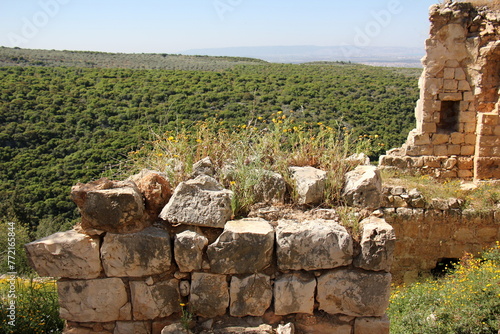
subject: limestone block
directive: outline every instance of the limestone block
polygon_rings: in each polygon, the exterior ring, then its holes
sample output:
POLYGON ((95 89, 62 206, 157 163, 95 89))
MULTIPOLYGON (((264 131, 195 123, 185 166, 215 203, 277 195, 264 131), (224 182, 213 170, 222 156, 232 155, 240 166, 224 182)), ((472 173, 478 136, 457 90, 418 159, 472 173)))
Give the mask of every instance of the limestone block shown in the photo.
POLYGON ((266 268, 271 264, 271 260, 274 247, 274 229, 267 221, 261 218, 247 218, 235 221, 229 221, 226 225, 223 232, 215 242, 208 246, 207 253, 210 263, 211 272, 222 274, 235 274, 256 273, 266 268))
POLYGON ((360 243, 361 247, 361 252, 354 261, 355 266, 366 270, 379 271, 390 271, 393 260, 394 248, 395 250, 396 236, 393 227, 387 223, 384 219, 373 217, 365 218, 361 223, 362 229, 362 235, 360 243))
POLYGON ((284 203, 284 198, 286 190, 286 184, 285 180, 281 174, 270 171, 264 170, 261 174, 260 182, 254 187, 255 194, 255 198, 256 202, 271 203, 284 203))
POLYGON ((461 145, 448 145, 448 154, 451 155, 460 155, 461 153, 461 145))
POLYGON ((473 93, 471 92, 464 92, 463 95, 463 99, 464 101, 468 101, 470 102, 474 101, 475 97, 473 93))
POLYGON ((179 323, 175 323, 164 327, 161 332, 160 334, 190 334, 192 333, 184 328, 183 324, 179 323))
POLYGON ((390 322, 388 316, 382 317, 372 317, 356 318, 354 325, 354 334, 390 334, 390 322))
POLYGON ((467 133, 471 133, 473 134, 476 130, 476 124, 474 123, 461 123, 460 125, 464 124, 463 125, 462 133, 463 132, 467 133))
POLYGON ((464 144, 469 145, 475 145, 476 140, 476 136, 475 134, 471 134, 469 133, 464 135, 464 144))
POLYGON ((457 91, 458 87, 458 81, 456 80, 446 80, 445 78, 443 88, 447 91, 457 91))
POLYGON ((150 334, 151 332, 151 325, 149 322, 145 321, 117 321, 115 327, 113 334, 132 334, 130 333, 139 334, 150 334))
POLYGON ((465 141, 465 135, 464 133, 454 132, 451 135, 451 144, 455 145, 459 145, 464 143, 465 141))
POLYGON ((443 79, 441 78, 425 78, 424 84, 424 88, 425 92, 431 95, 435 95, 439 93, 442 90, 443 86, 443 79))
POLYGON ((57 281, 60 309, 60 317, 65 320, 79 322, 108 322, 120 320, 131 320, 131 316, 130 312, 131 308, 129 303, 125 285, 121 279, 117 278, 104 278, 106 279, 84 280, 79 280, 57 281))
POLYGON ((473 172, 470 170, 459 170, 457 173, 459 178, 468 179, 473 177, 473 172))
POLYGON ((438 145, 434 147, 434 155, 437 156, 447 156, 448 154, 448 146, 446 145, 438 145))
POLYGON ((293 323, 288 323, 285 325, 279 324, 277 329, 276 330, 276 334, 295 334, 295 327, 293 323))
POLYGON ((455 79, 458 80, 466 80, 466 76, 465 71, 461 68, 456 68, 455 71, 455 79))
POLYGON ((228 285, 225 275, 202 273, 192 273, 191 292, 189 300, 191 307, 191 311, 196 315, 207 318, 211 318, 225 314, 229 304, 229 298, 228 285))
POLYGON ((318 285, 317 300, 319 303, 319 309, 331 314, 342 314, 360 317, 383 316, 389 304, 391 277, 391 273, 379 272, 368 272, 360 270, 342 269, 334 269, 318 277, 318 285))
POLYGON ((433 133, 437 132, 437 126, 435 122, 423 122, 421 131, 425 133, 433 133))
POLYGON ((296 313, 300 313, 313 314, 314 304, 314 295, 316 287, 316 281, 313 275, 303 273, 289 273, 291 274, 286 274, 277 279, 274 284, 274 306, 276 315, 286 315, 296 313))
POLYGON ((380 207, 381 185, 382 181, 381 180, 380 171, 374 166, 358 166, 356 169, 346 174, 345 179, 344 187, 342 191, 342 195, 347 204, 350 206, 375 209, 380 207))
POLYGON ((151 221, 155 221, 162 209, 168 202, 172 194, 172 190, 166 174, 146 169, 144 169, 139 173, 130 177, 128 180, 134 182, 137 186, 144 199, 145 209, 146 213, 151 221))
POLYGON ((475 150, 475 146, 471 145, 465 145, 461 147, 461 155, 466 156, 470 156, 474 155, 475 150))
MULTIPOLYGON (((440 93, 439 95, 439 99, 442 101, 458 101, 462 100, 462 93, 458 92, 447 92, 445 93, 440 93)), ((465 92, 464 94, 466 94, 465 92)))
POLYGON ((201 175, 194 179, 185 182, 181 182, 174 191, 169 203, 165 206, 160 214, 160 218, 171 223, 179 223, 184 224, 210 227, 223 228, 225 223, 230 219, 232 213, 231 204, 231 200, 233 193, 229 190, 223 189, 221 185, 214 179, 205 175, 201 175))
POLYGON ((167 317, 176 312, 180 312, 180 302, 179 281, 175 279, 170 279, 154 283, 150 285, 146 282, 142 281, 131 281, 130 286, 134 320, 149 320, 157 318, 167 317))
POLYGON ((471 89, 470 85, 467 81, 463 80, 462 80, 458 82, 458 90, 461 91, 470 91, 471 89))
POLYGON ((432 144, 435 145, 439 145, 446 144, 449 142, 450 138, 450 136, 446 134, 433 134, 432 137, 432 144))
POLYGON ((150 225, 150 224, 144 216, 145 209, 141 193, 135 184, 130 181, 111 181, 107 179, 102 179, 86 184, 79 183, 71 188, 71 198, 77 205, 82 216, 81 228, 91 234, 100 234, 93 231, 96 230, 114 233, 130 233, 139 231, 150 225))
POLYGON ((455 68, 445 68, 444 71, 444 79, 447 80, 454 79, 455 77, 455 68))
POLYGON ((469 108, 471 103, 466 101, 460 101, 459 106, 459 110, 460 112, 464 112, 469 111, 469 108))
POLYGON ((171 252, 170 237, 168 232, 162 229, 154 227, 149 227, 137 233, 121 234, 107 233, 104 238, 103 244, 101 248, 101 258, 106 276, 111 277, 139 277, 164 273, 170 269, 171 261, 171 252))
POLYGON ((64 232, 59 232, 44 238, 32 242, 25 245, 27 255, 32 266, 40 276, 55 277, 61 277, 77 279, 88 279, 97 278, 100 274, 102 269, 99 254, 100 240, 96 238, 72 230, 64 232))
POLYGON ((353 242, 351 237, 345 228, 336 222, 332 221, 318 219, 318 220, 303 221, 291 220, 280 220, 276 229, 277 257, 278 267, 282 270, 311 270, 328 269, 348 265, 352 263, 353 249, 353 242))
POLYGON ((176 235, 174 242, 174 252, 175 260, 181 272, 189 272, 202 269, 203 252, 208 243, 208 239, 200 233, 187 230, 176 235))
POLYGON ((272 289, 269 276, 262 274, 256 274, 241 278, 234 276, 232 277, 230 287, 230 315, 235 317, 254 316, 263 316, 266 310, 270 307, 272 299, 272 289))
POLYGON ((289 169, 292 174, 292 178, 295 180, 297 192, 299 197, 298 202, 300 204, 319 204, 323 199, 323 193, 325 188, 326 180, 326 172, 312 167, 290 167, 289 169))
POLYGON ((458 61, 454 59, 449 59, 451 60, 446 60, 445 65, 447 66, 445 67, 449 67, 456 68, 460 66, 460 65, 458 61))
POLYGON ((201 175, 206 175, 212 177, 215 175, 215 170, 213 164, 213 163, 210 158, 211 157, 206 157, 193 164, 193 172, 191 177, 194 178, 201 175))
POLYGON ((345 161, 354 166, 361 165, 370 165, 370 159, 366 154, 362 153, 355 153, 345 159, 345 161))
POLYGON ((459 120, 460 122, 471 123, 475 123, 476 121, 476 113, 474 112, 467 111, 459 113, 459 120))

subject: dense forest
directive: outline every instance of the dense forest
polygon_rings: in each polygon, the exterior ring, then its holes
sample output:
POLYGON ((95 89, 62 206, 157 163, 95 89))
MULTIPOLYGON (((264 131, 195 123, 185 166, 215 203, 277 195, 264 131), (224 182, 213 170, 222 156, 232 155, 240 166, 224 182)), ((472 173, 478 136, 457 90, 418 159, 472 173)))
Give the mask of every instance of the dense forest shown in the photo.
POLYGON ((359 135, 376 135, 381 145, 374 155, 381 154, 387 148, 400 146, 415 123, 413 110, 418 97, 417 80, 420 70, 412 69, 381 68, 350 64, 308 64, 298 65, 261 63, 252 65, 237 65, 214 71, 171 70, 32 66, 12 66, 0 67, 0 219, 16 220, 29 227, 33 233, 39 225, 38 237, 73 222, 78 216, 74 205, 69 198, 70 187, 77 182, 87 182, 113 172, 126 161, 128 153, 139 148, 151 138, 151 134, 191 125, 198 120, 217 119, 222 126, 229 128, 271 116, 273 112, 294 110, 298 120, 348 129, 359 135))

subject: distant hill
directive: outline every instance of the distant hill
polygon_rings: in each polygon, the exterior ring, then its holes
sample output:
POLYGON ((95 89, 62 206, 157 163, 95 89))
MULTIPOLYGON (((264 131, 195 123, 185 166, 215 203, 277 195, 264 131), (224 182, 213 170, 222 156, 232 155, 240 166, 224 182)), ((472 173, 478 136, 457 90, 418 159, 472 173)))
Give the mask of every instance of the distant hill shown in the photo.
POLYGON ((109 68, 142 69, 185 70, 221 70, 230 68, 236 65, 253 65, 267 63, 263 60, 240 57, 214 57, 190 55, 166 54, 147 54, 143 53, 139 54, 113 53, 82 51, 71 51, 41 50, 14 48, 0 47, 0 67, 9 66, 76 67, 91 68, 109 68))
POLYGON ((323 61, 336 61, 353 62, 378 66, 417 67, 421 67, 420 59, 424 56, 424 48, 388 47, 367 47, 345 46, 330 46, 326 47, 316 46, 267 46, 265 47, 233 47, 227 48, 193 49, 182 52, 182 54, 189 55, 228 56, 249 57, 262 59, 270 62, 289 63, 299 63, 323 61))

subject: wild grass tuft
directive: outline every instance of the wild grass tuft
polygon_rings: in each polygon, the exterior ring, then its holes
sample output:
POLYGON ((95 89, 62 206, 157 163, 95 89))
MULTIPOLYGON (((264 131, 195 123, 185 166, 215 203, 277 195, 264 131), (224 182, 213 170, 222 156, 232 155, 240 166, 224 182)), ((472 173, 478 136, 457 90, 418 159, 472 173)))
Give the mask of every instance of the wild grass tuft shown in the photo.
POLYGON ((15 278, 14 286, 15 290, 11 289, 11 282, 8 278, 0 280, 0 332, 7 334, 34 334, 61 333, 65 322, 59 318, 59 305, 56 285, 55 281, 15 278), (11 299, 13 293, 15 296, 15 308, 16 314, 14 326, 7 322, 11 320, 6 316, 9 314, 8 303, 11 299))
POLYGON ((482 256, 476 258, 469 254, 464 255, 457 267, 442 279, 430 280, 408 286, 396 287, 390 299, 390 306, 388 312, 391 322, 391 333, 397 334, 402 333, 441 334, 463 333, 472 334, 488 334, 497 333, 500 329, 500 243, 498 241, 496 246, 484 252, 482 256))
MULTIPOLYGON (((130 153, 130 173, 146 168, 165 172, 174 186, 190 177, 193 163, 205 157, 209 156, 217 171, 216 177, 225 187, 234 191, 233 211, 235 215, 244 214, 254 202, 256 197, 256 187, 261 181, 266 170, 281 173, 289 185, 293 185, 288 170, 290 166, 311 166, 327 171, 327 188, 325 192, 325 205, 332 205, 339 202, 344 174, 355 166, 344 160, 351 154, 363 152, 369 153, 375 138, 364 136, 353 138, 345 128, 333 128, 320 123, 299 123, 294 120, 294 111, 279 111, 272 114, 269 119, 258 117, 250 122, 229 128, 224 128, 223 122, 212 119, 194 123, 190 126, 155 135, 155 139, 139 150, 130 153)), ((295 202, 295 192, 292 186, 287 192, 289 204, 295 202)))

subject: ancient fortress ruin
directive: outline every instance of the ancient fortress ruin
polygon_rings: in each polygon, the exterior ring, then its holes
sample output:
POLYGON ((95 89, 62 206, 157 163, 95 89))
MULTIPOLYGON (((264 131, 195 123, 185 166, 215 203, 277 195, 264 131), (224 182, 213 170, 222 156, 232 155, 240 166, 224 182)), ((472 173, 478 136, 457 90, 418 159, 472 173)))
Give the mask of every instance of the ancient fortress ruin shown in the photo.
MULTIPOLYGON (((81 213, 81 222, 72 230, 58 233, 25 245, 32 265, 41 276, 57 277, 61 317, 68 322, 64 334, 149 334, 188 333, 188 326, 193 333, 238 333, 389 334, 389 320, 385 314, 389 301, 391 281, 410 282, 429 272, 443 259, 458 259, 466 252, 477 252, 500 239, 500 211, 480 212, 464 209, 460 199, 426 199, 417 190, 383 186, 378 168, 371 166, 360 166, 347 174, 343 192, 345 203, 371 213, 355 231, 342 225, 334 209, 311 209, 322 200, 326 172, 310 167, 290 167, 290 173, 298 194, 300 204, 309 209, 292 211, 284 205, 285 179, 280 175, 267 170, 259 187, 262 203, 244 219, 231 220, 231 191, 223 188, 214 177, 214 170, 208 158, 193 165, 193 177, 172 189, 165 175, 159 172, 146 170, 123 181, 100 180, 73 186, 71 194, 81 213)), ((381 165, 419 171, 439 177, 483 180, 500 178, 500 122, 499 118, 500 14, 463 3, 448 3, 431 7, 431 35, 428 41, 424 72, 420 81, 421 95, 416 109, 417 125, 402 148, 393 150, 381 158, 381 165)))
POLYGON ((456 178, 480 180, 500 179, 500 128, 499 107, 500 59, 500 13, 492 11, 484 7, 474 7, 469 3, 448 3, 432 6, 430 12, 431 29, 429 38, 426 42, 426 55, 423 60, 424 70, 419 82, 421 94, 416 109, 417 128, 412 131, 403 147, 390 151, 379 160, 381 165, 417 170, 441 178, 456 178))

